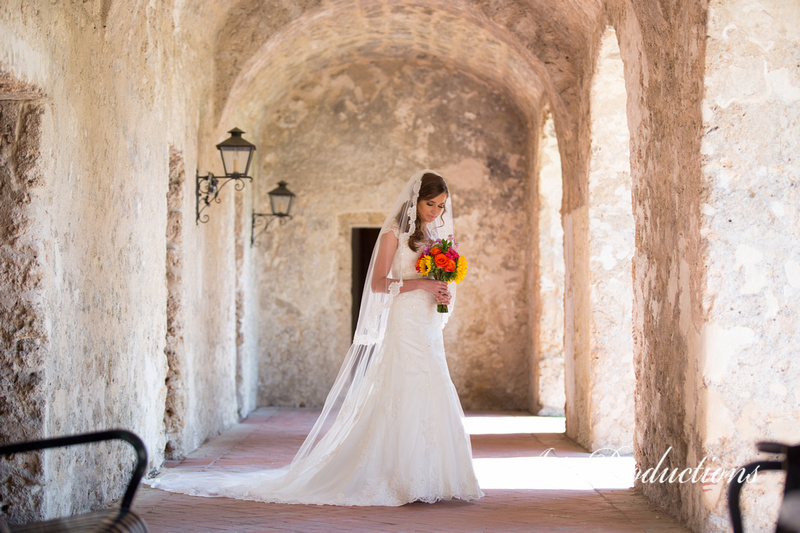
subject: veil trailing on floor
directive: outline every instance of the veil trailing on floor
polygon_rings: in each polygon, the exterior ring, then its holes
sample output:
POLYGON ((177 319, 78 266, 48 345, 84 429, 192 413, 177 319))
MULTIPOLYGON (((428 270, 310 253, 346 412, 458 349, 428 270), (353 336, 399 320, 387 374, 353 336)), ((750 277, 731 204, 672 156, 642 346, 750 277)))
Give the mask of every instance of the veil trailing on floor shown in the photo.
MULTIPOLYGON (((403 284, 399 269, 406 254, 419 255, 408 246, 409 237, 416 231, 417 204, 423 175, 429 174, 440 175, 433 170, 425 169, 412 176, 396 199, 382 226, 371 257, 361 301, 359 316, 353 340, 335 381, 327 397, 320 415, 292 462, 293 466, 307 457, 325 436, 326 446, 333 446, 347 435, 347 429, 352 426, 360 405, 372 384, 364 379, 366 372, 379 354, 386 330, 387 320, 393 298, 398 295, 403 284), (398 240, 398 250, 384 286, 375 287, 372 281, 382 237, 389 232, 394 232, 398 240), (337 425, 330 425, 338 416, 337 425), (329 426, 333 430, 327 435, 329 426)), ((448 194, 443 212, 425 237, 453 239, 453 222, 451 198, 448 194)), ((448 313, 443 318, 444 325, 455 304, 455 284, 450 284, 449 289, 452 295, 448 313)))

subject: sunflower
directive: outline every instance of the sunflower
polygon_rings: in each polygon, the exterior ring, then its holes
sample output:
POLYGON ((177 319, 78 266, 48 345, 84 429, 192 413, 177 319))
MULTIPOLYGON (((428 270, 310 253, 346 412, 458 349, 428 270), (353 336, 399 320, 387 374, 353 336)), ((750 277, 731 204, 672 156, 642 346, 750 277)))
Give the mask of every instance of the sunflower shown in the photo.
POLYGON ((425 255, 418 260, 416 264, 416 270, 423 276, 427 276, 430 272, 432 267, 431 256, 425 255))
POLYGON ((454 282, 459 283, 463 279, 466 274, 468 266, 467 259, 462 256, 458 258, 456 266, 454 282))

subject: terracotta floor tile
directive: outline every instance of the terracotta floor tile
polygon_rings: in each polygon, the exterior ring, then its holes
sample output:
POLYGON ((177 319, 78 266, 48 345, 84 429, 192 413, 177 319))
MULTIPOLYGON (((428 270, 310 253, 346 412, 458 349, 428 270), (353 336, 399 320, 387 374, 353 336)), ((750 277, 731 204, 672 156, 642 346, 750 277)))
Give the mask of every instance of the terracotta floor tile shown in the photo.
MULTIPOLYGON (((481 460, 491 461, 483 468, 497 487, 485 488, 486 497, 474 502, 439 502, 435 504, 416 503, 394 508, 314 506, 258 503, 221 498, 204 498, 168 493, 142 486, 134 502, 134 509, 147 523, 151 532, 320 532, 348 531, 393 532, 514 532, 633 532, 662 533, 687 531, 674 520, 654 509, 638 491, 630 488, 601 488, 606 465, 598 471, 587 472, 586 465, 597 465, 587 452, 559 433, 498 432, 497 423, 515 421, 513 413, 482 413, 467 413, 469 427, 479 428, 486 421, 486 432, 474 431, 471 437, 477 470, 481 460), (506 466, 516 476, 507 483, 522 488, 507 488, 497 474, 506 466), (526 479, 530 479, 532 488, 524 488, 526 479), (552 483, 542 477, 553 476, 552 483), (547 457, 540 457, 547 450, 547 457)), ((232 469, 250 466, 280 466, 289 463, 319 413, 311 409, 260 408, 242 422, 198 449, 179 464, 169 463, 179 468, 232 469)), ((626 470, 609 463, 611 483, 626 479, 626 470)), ((559 420, 542 419, 546 427, 558 427, 559 420)), ((534 417, 525 416, 526 422, 535 422, 534 417)))

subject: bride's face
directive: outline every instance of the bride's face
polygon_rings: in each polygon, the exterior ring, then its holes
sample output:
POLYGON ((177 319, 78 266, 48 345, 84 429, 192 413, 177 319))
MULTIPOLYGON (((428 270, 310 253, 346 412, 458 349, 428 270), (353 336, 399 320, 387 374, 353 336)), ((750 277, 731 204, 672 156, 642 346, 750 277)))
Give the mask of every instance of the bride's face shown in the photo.
POLYGON ((420 200, 418 203, 417 208, 420 218, 424 223, 428 223, 432 222, 443 212, 447 198, 447 193, 441 193, 441 194, 433 198, 425 200, 420 200))

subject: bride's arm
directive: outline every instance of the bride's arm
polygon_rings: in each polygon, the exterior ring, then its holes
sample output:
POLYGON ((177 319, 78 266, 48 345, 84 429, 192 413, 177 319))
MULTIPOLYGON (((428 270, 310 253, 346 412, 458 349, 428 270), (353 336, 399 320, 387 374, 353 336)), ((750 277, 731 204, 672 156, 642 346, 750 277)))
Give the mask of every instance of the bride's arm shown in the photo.
MULTIPOLYGON (((388 293, 390 284, 400 280, 388 277, 399 241, 394 232, 389 231, 380 236, 379 247, 373 270, 371 283, 372 291, 378 293, 388 293)), ((400 293, 416 290, 424 290, 436 296, 438 301, 446 298, 449 302, 449 293, 446 282, 420 278, 403 280, 403 284, 400 288, 400 293)))

